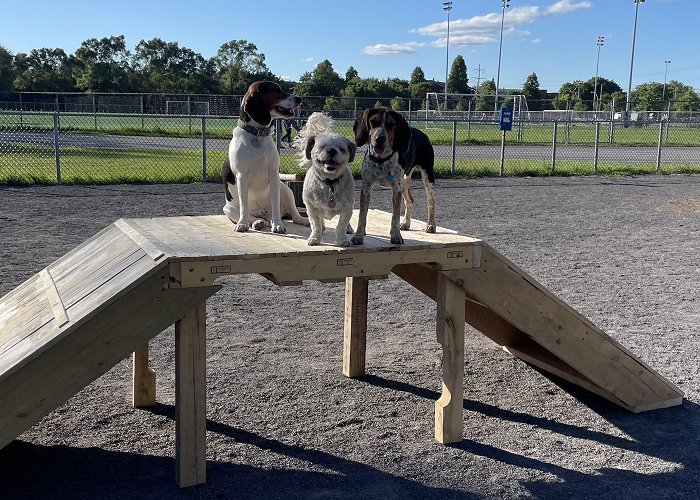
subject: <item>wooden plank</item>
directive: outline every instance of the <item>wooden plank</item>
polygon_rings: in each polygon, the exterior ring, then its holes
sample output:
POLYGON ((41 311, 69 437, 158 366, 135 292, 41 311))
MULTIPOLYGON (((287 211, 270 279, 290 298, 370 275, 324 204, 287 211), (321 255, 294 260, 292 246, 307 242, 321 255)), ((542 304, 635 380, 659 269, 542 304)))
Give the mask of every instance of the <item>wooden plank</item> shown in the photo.
POLYGON ((58 327, 61 327, 70 321, 59 292, 47 268, 45 268, 39 273, 43 280, 47 297, 52 310, 58 327))
POLYGON ((165 252, 160 247, 163 243, 155 241, 139 230, 136 222, 125 219, 119 219, 113 224, 118 228, 146 252, 154 261, 158 261, 165 256, 165 252))
POLYGON ((50 323, 52 329, 56 329, 57 325, 54 321, 55 316, 48 302, 43 281, 40 275, 36 274, 30 278, 12 292, 0 299, 0 374, 4 372, 6 368, 14 363, 14 354, 11 354, 16 345, 50 323))
POLYGON ((175 327, 176 387, 176 453, 177 481, 181 488, 204 483, 206 479, 206 313, 206 305, 203 301, 177 321, 175 327))
POLYGON ((482 249, 482 263, 477 273, 468 269, 446 271, 446 275, 454 282, 461 280, 469 298, 483 304, 516 328, 532 337, 535 341, 582 375, 623 402, 627 407, 636 409, 676 403, 683 395, 680 390, 608 336, 593 324, 549 292, 531 277, 485 243, 482 249))
POLYGON ((133 382, 132 386, 132 403, 134 407, 151 407, 155 405, 156 399, 156 377, 155 373, 149 366, 149 347, 147 343, 133 353, 132 358, 132 378, 133 382))
POLYGON ((437 282, 437 317, 436 326, 437 340, 442 346, 442 366, 443 370, 442 391, 440 398, 435 402, 435 439, 444 444, 462 441, 463 427, 464 357, 464 332, 465 328, 464 309, 465 298, 463 289, 445 277, 442 273, 438 273, 437 282))
POLYGON ((451 269, 469 267, 475 262, 473 246, 468 245, 463 247, 437 248, 423 248, 412 251, 381 251, 377 252, 345 251, 314 255, 274 255, 270 257, 248 260, 188 260, 182 262, 182 287, 201 286, 213 283, 216 278, 224 275, 256 273, 265 275, 274 282, 289 283, 312 279, 319 280, 344 278, 352 276, 381 276, 389 274, 394 266, 409 263, 437 263, 444 269, 451 269))
MULTIPOLYGON (((482 333, 501 346, 511 345, 521 339, 526 335, 482 304, 466 298, 465 303, 465 321, 482 333)), ((426 265, 400 265, 393 268, 392 272, 405 281, 432 299, 437 301, 437 279, 438 271, 426 265)), ((458 287, 463 283, 457 282, 458 287)))
POLYGON ((344 317, 344 330, 343 361, 342 370, 344 375, 351 378, 360 376, 365 373, 367 318, 368 294, 368 279, 361 277, 346 277, 344 317))
POLYGON ((48 345, 37 355, 33 351, 28 353, 27 360, 0 375, 0 401, 13 403, 0 405, 0 449, 93 381, 169 326, 182 316, 182 312, 192 308, 220 289, 220 287, 210 287, 193 289, 163 290, 161 277, 156 273, 117 300, 100 308, 88 319, 77 323, 72 321, 60 337, 48 345))

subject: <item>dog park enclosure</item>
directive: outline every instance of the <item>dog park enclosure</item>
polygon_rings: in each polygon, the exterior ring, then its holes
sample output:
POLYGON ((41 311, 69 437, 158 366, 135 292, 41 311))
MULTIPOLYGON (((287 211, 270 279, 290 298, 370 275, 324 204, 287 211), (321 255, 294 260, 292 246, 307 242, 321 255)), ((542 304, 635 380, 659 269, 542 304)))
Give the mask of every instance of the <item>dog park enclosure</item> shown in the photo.
POLYGON ((681 404, 682 392, 554 296, 486 243, 439 227, 437 235, 416 231, 404 232, 405 245, 395 246, 388 242, 389 214, 370 210, 365 245, 348 248, 306 246, 307 229, 288 223, 288 236, 261 232, 236 233, 225 216, 120 219, 28 280, 0 300, 0 448, 5 445, 134 351, 134 405, 151 405, 155 399, 155 379, 148 367, 147 342, 172 324, 176 324, 176 438, 178 482, 183 486, 201 483, 206 479, 205 430, 205 367, 206 299, 221 288, 214 281, 223 275, 256 273, 285 286, 308 280, 346 282, 343 372, 350 377, 364 374, 365 334, 372 329, 367 323, 369 281, 392 272, 437 301, 436 333, 443 350, 443 392, 436 404, 435 437, 442 442, 460 441, 463 423, 464 325, 466 321, 516 356, 579 385, 635 412, 681 404))

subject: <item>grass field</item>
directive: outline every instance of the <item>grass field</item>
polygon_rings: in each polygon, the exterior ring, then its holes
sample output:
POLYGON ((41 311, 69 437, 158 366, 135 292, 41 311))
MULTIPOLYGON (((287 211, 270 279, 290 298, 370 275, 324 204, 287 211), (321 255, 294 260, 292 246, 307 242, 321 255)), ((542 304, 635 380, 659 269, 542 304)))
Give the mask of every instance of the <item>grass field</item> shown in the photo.
MULTIPOLYGON (((61 182, 68 184, 83 184, 153 182, 203 182, 202 150, 166 150, 62 147, 60 160, 61 170, 61 182)), ((52 184, 56 182, 55 150, 51 147, 31 145, 13 146, 11 152, 0 154, 0 185, 52 184)), ((594 173, 592 162, 558 162, 554 173, 549 158, 538 161, 507 159, 505 163, 505 174, 516 176, 589 175, 594 173)), ((499 174, 500 164, 499 160, 469 160, 457 159, 455 167, 455 177, 475 177, 494 176, 499 174)), ((655 163, 623 164, 601 162, 598 166, 598 174, 629 175, 655 173, 655 163)), ((220 171, 226 152, 221 150, 213 150, 206 153, 207 181, 217 182, 221 180, 220 171)), ((700 165, 689 163, 685 164, 663 164, 662 173, 700 173, 700 165)), ((285 173, 302 173, 295 155, 283 154, 281 170, 285 173)), ((437 178, 452 178, 451 160, 447 159, 437 159, 435 167, 437 178)), ((359 178, 362 159, 358 157, 351 165, 354 176, 359 178)))
MULTIPOLYGON (((66 132, 101 133, 137 136, 202 137, 202 117, 131 115, 89 115, 61 114, 60 119, 60 130, 66 132)), ((610 122, 600 122, 600 143, 635 146, 654 146, 658 144, 659 124, 654 122, 640 126, 623 127, 621 123, 615 121, 612 132, 612 142, 610 142, 610 122)), ((501 133, 496 122, 473 121, 469 122, 457 122, 456 133, 457 142, 463 144, 500 144, 501 133)), ((8 114, 0 112, 0 131, 6 130, 41 131, 53 130, 53 114, 40 113, 8 114)), ((516 122, 513 130, 507 134, 507 140, 527 144, 553 144, 554 122, 524 122, 521 126, 516 122)), ((588 122, 558 122, 557 142, 563 144, 593 144, 595 140, 595 124, 588 122)), ((663 144, 670 146, 700 146, 700 127, 691 128, 684 124, 671 124, 664 131, 663 144)), ((413 120, 412 125, 426 132, 435 145, 452 144, 453 122, 413 120)), ((207 138, 228 138, 237 122, 237 118, 204 117, 207 138)), ((352 138, 352 120, 337 120, 336 130, 352 138)))

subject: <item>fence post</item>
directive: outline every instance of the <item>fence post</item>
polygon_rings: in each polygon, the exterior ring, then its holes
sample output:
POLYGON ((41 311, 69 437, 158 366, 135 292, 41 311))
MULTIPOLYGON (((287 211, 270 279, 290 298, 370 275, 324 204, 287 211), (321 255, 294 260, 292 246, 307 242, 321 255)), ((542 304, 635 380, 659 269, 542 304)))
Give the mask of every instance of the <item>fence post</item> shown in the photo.
POLYGON ((23 107, 22 96, 22 92, 19 93, 19 97, 20 117, 20 127, 23 127, 23 107))
POLYGON ((201 118, 201 128, 202 150, 202 175, 203 181, 207 182, 207 160, 206 137, 206 120, 203 115, 201 118))
POLYGON ((141 122, 142 130, 146 129, 145 128, 144 123, 144 96, 143 93, 140 97, 140 108, 141 122))
POLYGON ((594 156, 594 174, 598 173, 599 146, 600 132, 600 122, 596 121, 595 124, 595 133, 594 156))
POLYGON ((557 137, 558 123, 557 121, 554 121, 553 133, 552 152, 551 161, 552 173, 555 173, 556 159, 557 137))
POLYGON ((452 142, 451 161, 451 174, 453 178, 455 176, 456 160, 456 153, 457 131, 457 121, 453 120, 452 142))
POLYGON ((661 159, 662 145, 663 137, 664 123, 662 120, 659 125, 659 130, 657 150, 656 172, 659 173, 661 166, 661 159))
POLYGON ((96 132, 97 130, 97 112, 96 95, 93 95, 93 106, 94 124, 94 128, 96 132))
POLYGON ((56 173, 56 183, 61 185, 60 151, 59 142, 59 130, 60 126, 59 117, 58 113, 53 113, 53 135, 55 155, 56 173))
POLYGON ((503 177, 505 172, 504 166, 505 152, 505 150, 506 130, 502 130, 501 146, 500 161, 500 167, 499 176, 503 177))
POLYGON ((472 101, 470 100, 468 104, 467 125, 467 143, 469 143, 471 139, 470 137, 471 127, 471 111, 472 101))

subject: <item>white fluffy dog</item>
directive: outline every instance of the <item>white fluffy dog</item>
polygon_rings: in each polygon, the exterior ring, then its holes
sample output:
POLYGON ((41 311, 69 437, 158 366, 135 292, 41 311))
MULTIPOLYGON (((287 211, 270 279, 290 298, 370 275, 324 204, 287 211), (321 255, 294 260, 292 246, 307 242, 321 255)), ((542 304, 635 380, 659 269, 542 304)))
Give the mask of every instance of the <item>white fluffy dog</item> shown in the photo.
POLYGON ((308 239, 308 245, 317 245, 321 243, 325 220, 338 216, 336 231, 336 246, 352 246, 346 234, 352 234, 353 231, 349 224, 354 205, 354 181, 347 164, 354 159, 357 145, 349 139, 333 132, 333 120, 324 114, 315 112, 310 117, 295 142, 302 151, 302 165, 308 168, 304 181, 302 197, 306 207, 312 233, 308 239))

